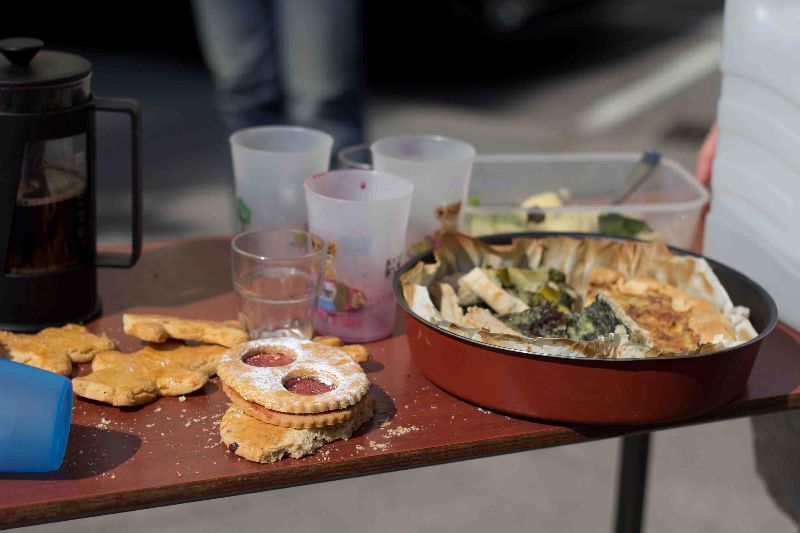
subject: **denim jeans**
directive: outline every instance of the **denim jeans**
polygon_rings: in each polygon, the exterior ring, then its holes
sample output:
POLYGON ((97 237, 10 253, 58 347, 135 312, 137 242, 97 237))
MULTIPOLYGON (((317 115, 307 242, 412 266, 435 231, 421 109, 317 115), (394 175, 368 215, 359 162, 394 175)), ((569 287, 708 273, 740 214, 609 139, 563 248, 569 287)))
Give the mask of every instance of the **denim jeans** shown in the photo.
POLYGON ((205 59, 214 79, 218 97, 218 108, 230 130, 264 124, 294 124, 324 130, 335 138, 334 153, 338 147, 363 141, 363 115, 361 102, 363 54, 360 8, 360 1, 354 0, 193 0, 196 25, 205 59))

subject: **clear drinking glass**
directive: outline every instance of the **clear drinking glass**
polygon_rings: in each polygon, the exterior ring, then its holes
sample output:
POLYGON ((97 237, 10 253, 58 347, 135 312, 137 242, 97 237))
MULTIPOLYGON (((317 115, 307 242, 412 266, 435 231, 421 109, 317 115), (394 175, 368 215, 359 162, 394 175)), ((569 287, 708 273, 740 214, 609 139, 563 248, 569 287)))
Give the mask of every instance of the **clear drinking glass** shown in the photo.
POLYGON ((467 193, 472 166, 476 152, 473 146, 463 141, 435 135, 404 135, 380 139, 371 146, 374 170, 405 177, 415 185, 406 240, 406 255, 412 256, 429 250, 435 243, 438 235, 444 231, 457 230, 462 203, 467 193))
POLYGON ((390 174, 361 170, 338 170, 310 177, 305 182, 309 229, 326 240, 328 253, 324 283, 318 301, 314 321, 316 332, 324 334, 335 335, 349 342, 364 342, 388 336, 393 330, 396 305, 392 291, 393 278, 401 263, 413 186, 408 180, 390 174))
POLYGON ((339 150, 337 154, 338 169, 347 169, 372 170, 372 156, 369 144, 357 144, 345 147, 339 150))
POLYGON ((331 136, 323 132, 307 128, 287 126, 267 126, 244 129, 236 132, 230 137, 234 170, 239 226, 241 230, 272 228, 303 228, 306 224, 303 187, 302 183, 306 177, 328 170, 333 140, 331 136))
POLYGON ((301 230, 258 230, 240 234, 231 241, 233 283, 237 296, 240 322, 251 338, 282 337, 310 338, 313 334, 312 315, 325 268, 325 243, 320 237, 301 230))

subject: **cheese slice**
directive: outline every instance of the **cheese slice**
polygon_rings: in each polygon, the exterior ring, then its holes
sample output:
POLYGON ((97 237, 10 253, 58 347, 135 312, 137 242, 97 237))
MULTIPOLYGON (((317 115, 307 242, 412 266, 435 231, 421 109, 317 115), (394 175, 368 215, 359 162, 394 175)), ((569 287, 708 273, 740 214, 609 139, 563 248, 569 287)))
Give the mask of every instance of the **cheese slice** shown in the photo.
POLYGON ((475 267, 473 270, 461 278, 460 282, 465 285, 496 312, 501 315, 519 312, 527 310, 530 307, 522 301, 501 288, 495 285, 483 271, 480 267, 475 267))
POLYGON ((446 283, 442 283, 440 286, 441 293, 440 312, 443 319, 449 322, 462 325, 464 321, 464 314, 459 304, 459 300, 452 286, 446 283))

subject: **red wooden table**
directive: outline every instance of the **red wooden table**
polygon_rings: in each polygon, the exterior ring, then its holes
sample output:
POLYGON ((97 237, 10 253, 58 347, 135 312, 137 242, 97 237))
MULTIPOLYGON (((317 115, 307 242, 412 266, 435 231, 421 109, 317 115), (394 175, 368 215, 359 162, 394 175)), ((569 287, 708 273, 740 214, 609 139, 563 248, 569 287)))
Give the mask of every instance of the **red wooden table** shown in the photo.
MULTIPOLYGON (((370 345, 374 359, 365 365, 378 401, 378 415, 349 440, 330 444, 315 455, 298 460, 289 459, 268 465, 253 464, 228 452, 219 440, 218 423, 228 404, 216 378, 186 399, 166 398, 145 406, 122 409, 76 398, 68 449, 61 470, 46 474, 0 474, 0 528, 69 519, 363 475, 604 438, 645 434, 663 428, 790 409, 800 405, 800 335, 780 325, 765 342, 743 397, 706 416, 679 423, 644 427, 602 427, 560 426, 493 413, 454 398, 427 381, 410 362, 406 340, 399 328, 396 336, 370 345)), ((236 316, 229 271, 228 239, 215 238, 149 246, 136 267, 130 270, 104 270, 99 276, 105 314, 89 326, 118 340, 123 349, 133 350, 140 342, 122 333, 121 314, 127 311, 152 311, 186 317, 228 319, 236 316)), ((87 364, 77 372, 88 372, 87 364)))

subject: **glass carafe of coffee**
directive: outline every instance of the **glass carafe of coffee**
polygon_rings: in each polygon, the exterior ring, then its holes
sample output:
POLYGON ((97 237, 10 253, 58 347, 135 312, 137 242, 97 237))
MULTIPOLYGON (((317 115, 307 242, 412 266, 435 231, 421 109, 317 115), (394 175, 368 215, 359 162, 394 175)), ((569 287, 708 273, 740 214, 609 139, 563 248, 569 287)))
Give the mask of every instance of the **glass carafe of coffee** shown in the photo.
POLYGON ((90 89, 91 64, 80 56, 42 49, 43 43, 35 39, 17 38, 0 40, 0 216, 0 329, 31 331, 50 325, 88 321, 100 312, 96 283, 96 266, 131 267, 139 256, 141 244, 141 190, 138 105, 134 101, 92 97, 90 89), (95 202, 95 116, 98 111, 120 112, 130 116, 132 160, 132 245, 130 254, 100 254, 96 253, 95 202))

